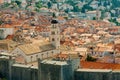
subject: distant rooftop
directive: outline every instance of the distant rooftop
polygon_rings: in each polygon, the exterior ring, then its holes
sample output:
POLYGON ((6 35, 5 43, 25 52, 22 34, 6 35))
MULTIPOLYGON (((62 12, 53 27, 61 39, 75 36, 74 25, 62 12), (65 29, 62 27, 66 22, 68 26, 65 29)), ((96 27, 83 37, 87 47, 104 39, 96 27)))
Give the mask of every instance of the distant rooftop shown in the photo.
POLYGON ((120 64, 108 63, 94 62, 82 61, 80 62, 81 66, 80 64, 81 68, 86 69, 109 69, 116 70, 120 70, 120 64))

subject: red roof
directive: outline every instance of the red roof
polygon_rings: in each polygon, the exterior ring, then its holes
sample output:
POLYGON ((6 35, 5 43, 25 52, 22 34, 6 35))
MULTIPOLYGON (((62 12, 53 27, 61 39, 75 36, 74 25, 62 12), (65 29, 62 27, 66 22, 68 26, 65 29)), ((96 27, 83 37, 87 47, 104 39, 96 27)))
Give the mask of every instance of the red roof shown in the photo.
POLYGON ((96 69, 112 69, 114 70, 117 69, 115 70, 120 69, 120 64, 109 63, 105 63, 95 62, 81 61, 80 64, 81 67, 83 68, 96 69))
POLYGON ((12 39, 14 35, 9 35, 5 38, 8 39, 12 39))
POLYGON ((36 26, 35 30, 41 32, 49 32, 51 30, 49 28, 37 27, 36 26))
POLYGON ((116 44, 115 46, 115 50, 116 48, 120 53, 120 44, 116 44))

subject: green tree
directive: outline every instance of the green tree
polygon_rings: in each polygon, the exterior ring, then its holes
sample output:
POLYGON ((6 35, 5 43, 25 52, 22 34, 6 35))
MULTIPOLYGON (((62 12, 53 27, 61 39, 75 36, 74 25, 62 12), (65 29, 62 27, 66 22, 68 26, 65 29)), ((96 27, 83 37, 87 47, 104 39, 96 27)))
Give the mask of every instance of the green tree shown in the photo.
POLYGON ((77 2, 76 4, 74 0, 67 0, 66 3, 71 5, 74 6, 77 4, 77 2))
POLYGON ((55 0, 49 0, 53 3, 57 3, 57 1, 55 0))
POLYGON ((113 18, 109 19, 109 21, 115 23, 118 27, 120 24, 116 19, 116 18, 111 19, 113 18))
POLYGON ((4 23, 3 22, 0 18, 0 25, 4 23))
POLYGON ((42 3, 43 2, 39 1, 35 3, 35 5, 37 8, 41 8, 42 7, 42 3))
POLYGON ((112 4, 112 8, 120 7, 120 4, 119 6, 120 2, 119 0, 112 0, 111 2, 112 4))
POLYGON ((56 18, 56 14, 54 12, 52 15, 53 18, 56 18))
POLYGON ((93 56, 87 55, 86 61, 96 61, 98 59, 91 57, 93 56))
POLYGON ((82 7, 84 8, 91 11, 92 10, 94 9, 87 4, 86 4, 82 7))
POLYGON ((71 10, 68 8, 64 11, 67 13, 71 10))
POLYGON ((74 7, 73 11, 76 12, 80 12, 80 10, 78 6, 74 6, 74 7))
POLYGON ((10 6, 10 4, 6 2, 2 5, 2 8, 6 8, 10 6))
POLYGON ((40 12, 40 9, 36 7, 35 10, 36 12, 40 12))
POLYGON ((93 20, 96 20, 96 17, 93 17, 93 20))
POLYGON ((15 1, 16 4, 20 7, 21 7, 21 1, 15 1))
POLYGON ((47 4, 48 8, 51 8, 52 4, 53 3, 49 2, 47 4))

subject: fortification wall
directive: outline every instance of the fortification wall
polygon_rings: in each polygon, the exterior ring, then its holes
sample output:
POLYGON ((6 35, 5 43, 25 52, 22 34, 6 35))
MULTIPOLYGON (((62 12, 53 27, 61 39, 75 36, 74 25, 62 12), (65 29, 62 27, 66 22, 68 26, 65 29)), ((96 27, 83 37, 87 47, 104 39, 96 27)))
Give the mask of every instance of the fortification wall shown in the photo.
POLYGON ((120 80, 120 70, 116 70, 118 71, 113 71, 112 74, 112 80, 120 80))
MULTIPOLYGON (((78 66, 74 66, 78 63, 69 65, 66 64, 64 65, 58 65, 50 63, 51 64, 47 64, 41 63, 41 65, 39 61, 39 67, 40 68, 31 66, 20 64, 16 64, 15 65, 14 60, 12 60, 8 58, 9 59, 5 58, 1 58, 0 56, 0 77, 2 76, 6 78, 8 80, 50 80, 48 79, 54 80, 52 79, 57 80, 72 80, 72 75, 74 78, 74 80, 120 80, 120 70, 116 70, 102 69, 80 69, 75 70, 74 74, 73 71, 71 68, 75 68, 76 69, 77 67, 78 66), (74 67, 71 67, 72 66, 74 67)), ((74 62, 75 61, 71 62, 74 63, 74 62)))
POLYGON ((75 73, 75 80, 115 80, 117 79, 112 79, 112 74, 113 76, 112 70, 100 69, 78 69, 75 73))
POLYGON ((112 71, 113 70, 99 69, 77 69, 79 70, 75 71, 75 77, 74 75, 75 79, 76 80, 120 80, 120 70, 116 70, 112 71))
POLYGON ((18 64, 14 64, 12 67, 12 80, 38 80, 38 68, 37 67, 29 66, 18 64))
POLYGON ((11 65, 15 62, 13 60, 9 60, 9 57, 0 57, 0 77, 3 77, 7 79, 7 80, 11 80, 11 65))

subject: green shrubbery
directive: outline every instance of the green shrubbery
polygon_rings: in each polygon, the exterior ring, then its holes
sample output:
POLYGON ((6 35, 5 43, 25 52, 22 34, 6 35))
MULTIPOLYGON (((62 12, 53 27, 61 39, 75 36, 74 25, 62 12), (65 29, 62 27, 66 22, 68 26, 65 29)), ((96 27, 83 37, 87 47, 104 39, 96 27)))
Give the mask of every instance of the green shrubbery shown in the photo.
POLYGON ((86 61, 96 61, 98 59, 91 57, 93 56, 87 55, 86 61))
POLYGON ((118 26, 120 26, 120 24, 116 19, 116 18, 111 19, 113 18, 109 19, 109 21, 114 23, 118 26))

